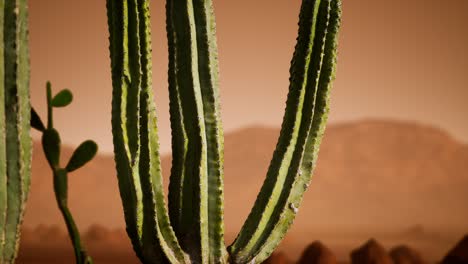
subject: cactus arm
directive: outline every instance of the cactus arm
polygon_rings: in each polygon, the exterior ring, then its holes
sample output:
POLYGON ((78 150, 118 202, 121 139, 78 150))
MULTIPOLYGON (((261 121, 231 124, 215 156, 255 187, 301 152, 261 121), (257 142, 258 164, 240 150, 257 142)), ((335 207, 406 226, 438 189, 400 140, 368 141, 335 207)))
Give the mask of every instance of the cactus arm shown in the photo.
POLYGON ((267 258, 279 243, 290 226, 296 214, 304 192, 307 188, 316 159, 321 137, 324 131, 328 109, 328 97, 331 80, 334 75, 336 40, 336 36, 339 25, 340 5, 338 0, 309 1, 305 0, 301 10, 299 36, 291 68, 291 85, 283 127, 275 155, 269 169, 269 173, 254 207, 236 240, 230 249, 234 263, 244 263, 249 262, 260 263, 267 258), (291 97, 299 99, 298 109, 290 112, 291 102, 298 102, 291 97), (289 128, 287 115, 294 116, 295 122, 293 128, 289 128), (289 130, 293 134, 286 137, 290 141, 285 144, 282 137, 289 130), (300 84, 300 95, 294 93, 296 83, 300 84), (277 150, 286 145, 286 151, 282 153, 277 150))
POLYGON ((128 142, 126 122, 126 106, 127 102, 126 98, 128 87, 128 60, 127 55, 128 51, 128 25, 127 2, 121 1, 107 0, 108 21, 110 34, 109 38, 113 87, 112 106, 112 127, 115 158, 120 193, 122 200, 125 219, 127 226, 127 231, 137 256, 142 260, 141 239, 141 192, 138 181, 133 174, 131 159, 127 146, 128 142))
POLYGON ((266 222, 271 216, 274 204, 279 199, 281 188, 284 184, 285 179, 297 138, 300 125, 304 95, 307 82, 307 72, 310 63, 316 24, 315 23, 318 12, 320 1, 309 1, 305 0, 302 5, 299 26, 299 35, 290 70, 291 75, 289 92, 286 106, 286 110, 280 135, 267 176, 253 208, 250 214, 233 245, 230 248, 232 258, 240 254, 244 247, 247 249, 248 243, 252 244, 254 239, 258 239, 258 237, 265 228, 266 222), (312 20, 312 24, 304 23, 312 20), (264 213, 265 217, 261 218, 264 213))
MULTIPOLYGON (((20 130, 20 150, 21 160, 20 169, 22 177, 22 209, 20 210, 24 211, 29 192, 31 177, 32 143, 32 139, 30 135, 30 118, 31 110, 29 90, 30 72, 29 52, 28 21, 28 9, 26 0, 18 0, 18 39, 18 65, 17 72, 18 94, 18 116, 18 126, 20 130)), ((22 213, 21 216, 20 225, 22 220, 22 213)))
POLYGON ((211 0, 196 0, 194 3, 194 9, 196 20, 198 55, 198 62, 201 90, 203 98, 203 107, 206 132, 207 148, 208 184, 208 211, 210 258, 210 263, 217 263, 225 260, 227 254, 224 243, 224 230, 223 219, 224 203, 223 199, 224 193, 224 177, 223 173, 224 153, 223 131, 221 121, 219 96, 218 63, 218 56, 216 34, 216 28, 213 4, 211 0))
MULTIPOLYGON (((223 205, 223 135, 220 117, 218 87, 218 68, 214 18, 212 1, 167 1, 167 26, 169 46, 169 85, 171 112, 171 123, 173 131, 173 163, 169 196, 171 215, 178 236, 193 241, 194 235, 200 242, 196 250, 200 261, 207 263, 214 263, 225 262, 226 256, 224 244, 223 205), (201 232, 197 234, 191 234, 195 227, 201 232)), ((194 245, 183 245, 189 247, 194 245)))
POLYGON ((107 0, 110 35, 110 44, 113 86, 113 102, 112 119, 114 142, 114 147, 121 197, 123 203, 128 232, 137 255, 143 263, 158 263, 168 261, 172 263, 186 263, 190 261, 180 247, 174 232, 169 223, 169 219, 164 202, 155 109, 152 96, 151 77, 151 44, 149 26, 149 12, 148 1, 140 0, 133 0, 121 1, 107 0))
POLYGON ((219 110, 217 53, 213 9, 211 1, 167 1, 167 24, 170 56, 169 75, 169 83, 171 106, 171 122, 173 130, 173 164, 170 189, 170 204, 171 216, 176 232, 181 239, 182 245, 191 255, 194 261, 205 263, 219 263, 227 261, 224 244, 223 209, 223 150, 222 131, 219 110))
MULTIPOLYGON (((184 199, 185 181, 191 179, 186 179, 185 162, 186 162, 188 147, 188 140, 187 133, 184 126, 184 119, 179 88, 175 72, 176 67, 175 40, 175 35, 172 20, 172 15, 173 1, 166 1, 166 27, 168 43, 169 59, 168 72, 169 94, 170 102, 169 100, 172 146, 172 163, 169 187, 168 201, 169 203, 169 214, 171 222, 178 237, 184 236, 182 232, 185 225, 182 210, 186 204, 191 205, 184 199)), ((186 195, 190 196, 190 192, 186 195)))
POLYGON ((126 52, 128 74, 126 76, 129 87, 127 90, 126 101, 126 116, 127 136, 128 140, 127 146, 129 150, 132 163, 135 165, 136 171, 138 167, 139 135, 139 125, 140 92, 142 84, 142 55, 140 39, 140 22, 138 6, 138 0, 127 0, 127 7, 128 27, 127 31, 128 45, 127 54, 126 52))
POLYGON ((335 76, 337 37, 340 21, 341 11, 340 3, 333 0, 331 10, 329 25, 325 43, 325 51, 323 57, 323 63, 318 83, 318 87, 314 109, 313 119, 309 126, 305 147, 302 151, 294 153, 297 155, 301 155, 303 159, 298 159, 289 171, 288 179, 294 182, 286 184, 292 187, 286 199, 282 204, 281 213, 273 229, 267 239, 262 242, 263 244, 258 253, 257 258, 259 262, 267 258, 278 245, 291 225, 296 215, 304 194, 308 187, 316 164, 320 145, 325 129, 328 117, 329 107, 329 99, 332 82, 335 76))
POLYGON ((164 258, 173 263, 185 263, 190 261, 180 247, 175 234, 170 224, 169 218, 165 203, 164 198, 161 164, 159 152, 159 143, 156 112, 155 105, 153 100, 152 85, 151 40, 149 6, 149 1, 139 1, 138 8, 140 20, 140 37, 142 73, 142 86, 140 98, 141 133, 140 137, 141 143, 140 170, 142 181, 142 187, 145 196, 144 203, 145 213, 144 228, 145 234, 151 234, 151 240, 147 241, 149 247, 154 247, 153 243, 158 243, 164 253, 164 258))
POLYGON ((206 188, 207 184, 206 149, 206 141, 204 132, 203 111, 201 100, 201 94, 197 71, 197 63, 195 26, 191 1, 178 1, 168 0, 172 2, 168 6, 172 8, 168 12, 174 31, 174 56, 176 61, 175 78, 181 102, 184 127, 187 138, 187 153, 184 164, 184 174, 180 192, 182 207, 178 210, 180 222, 174 225, 182 246, 191 256, 194 263, 207 263, 208 253, 208 234, 207 221, 201 220, 207 218, 206 188))
POLYGON ((5 243, 2 251, 3 261, 7 263, 14 262, 17 252, 21 222, 30 182, 30 174, 31 152, 32 143, 29 131, 30 110, 29 97, 29 66, 27 0, 18 0, 16 1, 5 1, 3 10, 4 14, 3 36, 4 58, 4 86, 5 128, 5 143, 7 158, 6 166, 7 184, 7 209, 4 228, 4 239, 5 243))

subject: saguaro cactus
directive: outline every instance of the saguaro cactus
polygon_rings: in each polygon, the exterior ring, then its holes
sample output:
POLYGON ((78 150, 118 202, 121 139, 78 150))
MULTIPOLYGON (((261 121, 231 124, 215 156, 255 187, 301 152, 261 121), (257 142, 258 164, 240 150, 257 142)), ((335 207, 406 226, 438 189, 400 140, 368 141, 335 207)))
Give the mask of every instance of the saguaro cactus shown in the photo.
POLYGON ((223 210, 223 135, 220 116, 218 92, 218 66, 213 5, 211 0, 167 0, 166 8, 169 51, 169 85, 173 159, 169 191, 169 212, 164 201, 157 131, 155 107, 152 98, 151 67, 151 43, 149 21, 149 0, 107 0, 113 87, 112 122, 116 165, 128 234, 137 255, 143 263, 260 263, 267 258, 285 235, 297 213, 303 194, 309 185, 327 118, 331 85, 335 73, 337 38, 341 14, 341 0, 303 0, 300 15, 298 39, 290 70, 291 77, 285 115, 277 146, 264 183, 253 209, 234 243, 226 250, 224 243, 223 210))
POLYGON ((0 125, 0 263, 13 263, 16 258, 21 224, 26 200, 28 196, 30 181, 31 149, 32 145, 30 134, 29 71, 28 30, 27 0, 0 0, 0 125))

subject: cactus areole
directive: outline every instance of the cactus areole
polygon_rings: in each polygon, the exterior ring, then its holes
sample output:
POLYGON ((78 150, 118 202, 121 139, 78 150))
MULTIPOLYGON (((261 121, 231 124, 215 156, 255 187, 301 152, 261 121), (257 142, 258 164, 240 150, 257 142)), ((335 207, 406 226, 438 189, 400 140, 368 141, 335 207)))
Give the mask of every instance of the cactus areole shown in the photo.
POLYGON ((335 73, 337 40, 341 14, 341 0, 303 0, 299 18, 299 32, 290 70, 290 85, 282 127, 278 141, 266 178, 252 210, 233 244, 226 248, 224 244, 223 203, 223 133, 220 114, 217 50, 214 11, 212 0, 166 0, 167 35, 169 51, 169 66, 168 70, 173 157, 169 189, 169 205, 167 211, 164 198, 155 106, 153 102, 149 0, 107 0, 107 5, 113 89, 112 120, 114 150, 120 191, 128 233, 136 253, 143 263, 261 263, 273 252, 293 222, 315 166, 322 136, 324 132, 329 108, 329 94, 335 73))
POLYGON ((0 263, 14 263, 19 245, 20 226, 22 221, 25 205, 29 191, 32 141, 30 135, 29 71, 28 26, 27 0, 0 0, 0 125, 0 263))

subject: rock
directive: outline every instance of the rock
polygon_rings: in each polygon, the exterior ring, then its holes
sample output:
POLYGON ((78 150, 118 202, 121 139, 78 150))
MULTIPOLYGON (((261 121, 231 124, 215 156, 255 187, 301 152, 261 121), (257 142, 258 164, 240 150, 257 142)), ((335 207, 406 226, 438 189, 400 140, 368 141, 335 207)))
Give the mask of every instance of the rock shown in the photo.
POLYGON ((446 256, 442 261, 442 264, 468 264, 468 235, 465 235, 465 236, 446 256))
POLYGON ((319 241, 315 241, 306 248, 301 257, 298 263, 299 264, 336 264, 337 262, 335 255, 324 245, 319 241))
POLYGON ((412 248, 409 247, 404 245, 399 246, 395 247, 390 251, 390 255, 393 260, 395 264, 427 264, 427 262, 423 260, 423 259, 420 253, 412 248))
POLYGON ((67 241, 68 239, 68 233, 67 233, 61 229, 58 225, 46 226, 42 224, 40 225, 39 225, 34 229, 33 233, 38 240, 39 241, 67 241))
POLYGON ((84 236, 85 240, 100 241, 105 240, 109 235, 109 230, 102 226, 100 225, 94 224, 90 226, 84 236))
POLYGON ((383 247, 376 240, 372 239, 365 244, 359 248, 351 252, 351 263, 354 264, 393 264, 392 260, 383 247))
POLYGON ((267 264, 289 264, 290 262, 286 255, 282 252, 275 252, 264 262, 262 263, 267 264))

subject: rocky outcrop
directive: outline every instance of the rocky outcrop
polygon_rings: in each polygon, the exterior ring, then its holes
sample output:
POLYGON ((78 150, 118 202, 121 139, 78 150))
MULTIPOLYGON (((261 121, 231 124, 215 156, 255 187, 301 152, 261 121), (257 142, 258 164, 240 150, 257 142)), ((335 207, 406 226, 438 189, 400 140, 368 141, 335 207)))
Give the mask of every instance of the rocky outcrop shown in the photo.
POLYGON ((323 244, 319 241, 315 241, 306 248, 301 257, 298 263, 299 264, 336 264, 337 262, 335 255, 323 244))
POLYGON ((390 255, 394 263, 395 264, 427 264, 427 262, 423 260, 423 259, 420 253, 414 249, 404 245, 399 246, 395 247, 390 251, 390 255))
POLYGON ((446 256, 442 261, 441 263, 444 264, 468 264, 468 235, 466 235, 446 256))
POLYGON ((262 263, 267 264, 287 264, 291 263, 288 259, 286 255, 282 252, 275 252, 264 262, 262 263))
POLYGON ((351 263, 354 264, 393 264, 393 261, 387 253, 383 246, 381 246, 376 240, 372 239, 359 248, 351 252, 351 263))

